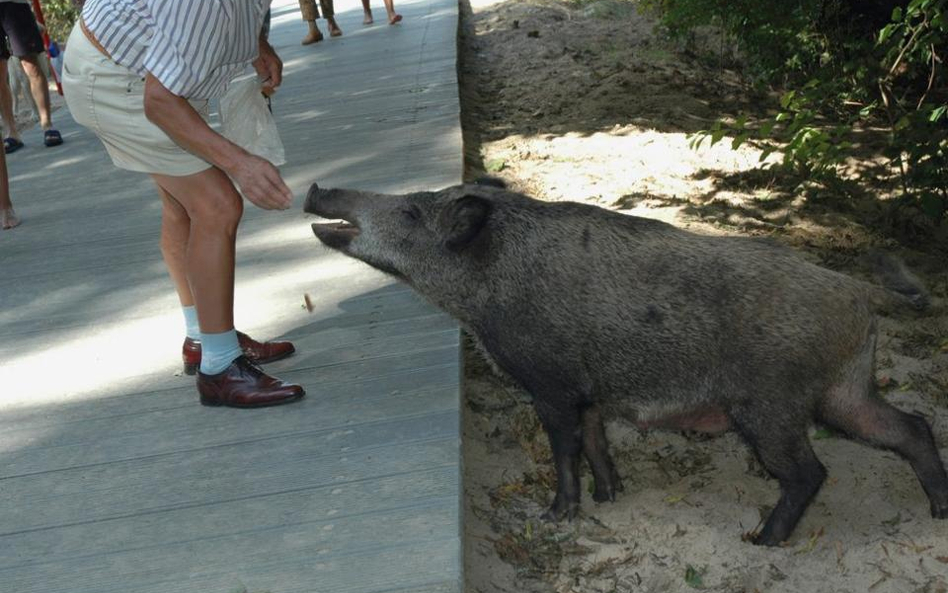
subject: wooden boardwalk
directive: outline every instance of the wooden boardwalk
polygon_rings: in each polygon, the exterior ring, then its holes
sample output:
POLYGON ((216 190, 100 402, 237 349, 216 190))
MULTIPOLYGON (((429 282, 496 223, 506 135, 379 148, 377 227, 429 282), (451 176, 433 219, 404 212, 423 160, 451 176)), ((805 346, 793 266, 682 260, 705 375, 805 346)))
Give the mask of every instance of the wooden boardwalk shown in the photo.
POLYGON ((67 142, 62 148, 45 149, 35 128, 23 134, 28 147, 8 157, 13 199, 24 225, 0 235, 0 593, 133 593, 452 592, 461 590, 458 331, 454 323, 390 279, 322 248, 313 237, 301 204, 310 183, 390 192, 435 188, 460 182, 462 163, 455 66, 457 5, 446 0, 397 2, 404 23, 389 28, 381 1, 374 7, 376 25, 363 28, 360 4, 352 0, 336 3, 337 18, 346 35, 307 48, 298 44, 305 31, 295 0, 275 0, 272 40, 285 62, 286 81, 273 103, 287 152, 284 176, 299 197, 293 211, 276 213, 247 208, 238 243, 237 326, 258 338, 284 337, 297 343, 297 355, 267 367, 278 376, 304 384, 309 395, 300 403, 258 411, 200 407, 192 378, 180 375, 179 353, 184 324, 157 247, 160 206, 148 178, 114 169, 98 142, 60 110, 53 115, 67 142), (312 313, 303 308, 304 293, 314 302, 312 313))

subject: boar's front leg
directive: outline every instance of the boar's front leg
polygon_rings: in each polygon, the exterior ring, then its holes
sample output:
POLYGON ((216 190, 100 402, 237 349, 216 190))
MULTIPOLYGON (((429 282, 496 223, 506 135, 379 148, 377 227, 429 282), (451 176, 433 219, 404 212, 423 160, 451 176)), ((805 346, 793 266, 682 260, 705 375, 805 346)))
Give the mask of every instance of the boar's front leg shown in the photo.
POLYGON ((550 521, 558 521, 564 518, 571 520, 575 517, 578 511, 580 499, 579 472, 579 457, 582 447, 582 432, 579 409, 575 404, 571 405, 562 399, 551 401, 534 396, 535 408, 547 434, 553 455, 557 480, 556 495, 551 507, 542 515, 542 519, 550 521))
POLYGON ((594 487, 593 498, 596 502, 615 501, 617 492, 623 489, 618 473, 608 451, 608 445, 598 405, 591 405, 582 410, 582 445, 583 453, 586 458, 594 477, 594 487))

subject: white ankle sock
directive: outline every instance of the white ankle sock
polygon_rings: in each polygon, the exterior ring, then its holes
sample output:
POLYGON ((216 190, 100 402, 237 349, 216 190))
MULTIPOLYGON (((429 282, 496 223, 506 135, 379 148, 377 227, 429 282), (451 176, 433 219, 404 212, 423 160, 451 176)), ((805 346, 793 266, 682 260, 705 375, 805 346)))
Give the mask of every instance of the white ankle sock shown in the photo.
POLYGON ((238 357, 242 354, 238 341, 236 331, 233 329, 227 332, 211 334, 205 333, 200 333, 201 345, 201 362, 200 369, 201 373, 209 375, 221 373, 238 357))
POLYGON ((193 306, 184 306, 182 309, 184 315, 186 326, 186 336, 194 340, 200 340, 200 330, 196 308, 193 306))

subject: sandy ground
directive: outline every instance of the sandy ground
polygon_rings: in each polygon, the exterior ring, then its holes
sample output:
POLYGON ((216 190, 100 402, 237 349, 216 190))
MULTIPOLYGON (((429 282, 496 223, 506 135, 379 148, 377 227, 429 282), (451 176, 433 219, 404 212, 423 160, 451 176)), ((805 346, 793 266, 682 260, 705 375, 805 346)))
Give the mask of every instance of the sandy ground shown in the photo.
MULTIPOLYGON (((825 187, 805 179, 756 171, 761 146, 746 145, 731 151, 729 138, 712 148, 690 149, 688 134, 708 127, 714 118, 764 114, 767 99, 750 92, 738 75, 655 35, 652 20, 625 1, 573 2, 462 2, 461 77, 469 178, 485 173, 503 178, 515 188, 546 200, 579 200, 638 215, 659 218, 701 233, 770 235, 795 247, 820 264, 855 275, 865 274, 857 256, 869 246, 883 246, 901 255, 923 278, 934 296, 934 309, 924 316, 882 318, 877 380, 887 400, 905 410, 920 412, 930 420, 943 456, 948 458, 948 297, 944 245, 915 240, 888 216, 885 205, 892 188, 825 187)), ((578 521, 551 525, 537 519, 552 498, 553 473, 547 443, 526 395, 494 373, 469 347, 465 359, 466 572, 469 592, 606 592, 706 590, 760 592, 948 592, 948 523, 930 519, 927 500, 908 465, 897 457, 813 428, 814 449, 829 471, 829 478, 785 548, 763 549, 742 541, 742 535, 755 530, 777 500, 777 487, 737 437, 640 431, 623 419, 610 419, 606 429, 625 489, 615 503, 595 504, 587 493, 578 521)), ((869 157, 851 168, 868 172, 878 165, 869 157)))

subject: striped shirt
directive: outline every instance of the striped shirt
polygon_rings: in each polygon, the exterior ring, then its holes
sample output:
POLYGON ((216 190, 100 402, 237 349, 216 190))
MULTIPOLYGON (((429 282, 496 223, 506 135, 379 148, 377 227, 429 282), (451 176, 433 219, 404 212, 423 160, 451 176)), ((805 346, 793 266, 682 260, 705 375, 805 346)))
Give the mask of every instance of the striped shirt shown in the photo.
POLYGON ((220 96, 230 81, 245 70, 248 64, 258 57, 260 29, 271 0, 87 0, 81 13, 87 27, 115 62, 142 76, 149 72, 174 94, 191 99, 204 99, 220 96))

